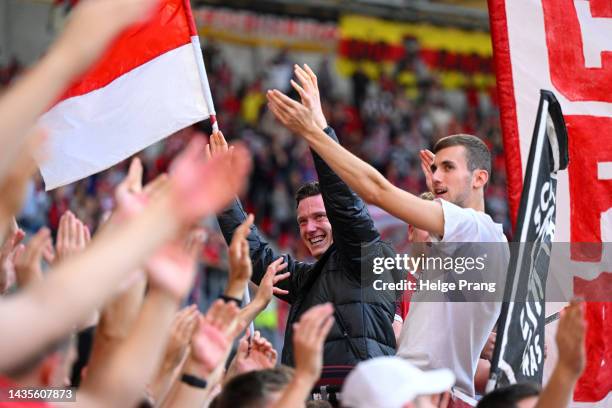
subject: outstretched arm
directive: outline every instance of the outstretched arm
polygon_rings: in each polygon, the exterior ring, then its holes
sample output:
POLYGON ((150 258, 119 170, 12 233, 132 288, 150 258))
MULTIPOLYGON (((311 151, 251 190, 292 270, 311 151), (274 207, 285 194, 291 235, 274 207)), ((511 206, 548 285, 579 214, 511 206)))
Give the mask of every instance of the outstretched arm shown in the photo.
MULTIPOLYGON (((105 402, 110 406, 132 406, 144 396, 145 388, 160 364, 162 355, 168 338, 168 331, 180 302, 190 290, 195 275, 198 246, 189 246, 187 237, 182 237, 158 249, 146 264, 149 277, 149 289, 139 314, 131 325, 129 316, 115 315, 121 326, 128 326, 129 335, 123 339, 119 338, 107 344, 104 357, 91 362, 80 390, 84 394, 105 402), (172 281, 167 276, 173 276, 172 281)), ((125 307, 134 309, 128 302, 124 302, 125 307)))
POLYGON ((173 385, 177 380, 183 365, 187 357, 192 336, 198 322, 200 314, 196 305, 191 305, 182 309, 176 314, 170 331, 170 335, 161 364, 153 381, 149 384, 148 389, 149 395, 154 402, 156 406, 162 406, 166 398, 170 394, 173 385))
POLYGON ((115 222, 102 230, 85 251, 70 257, 58 265, 45 281, 34 284, 15 296, 0 300, 0 318, 8 328, 0 338, 0 370, 9 368, 71 331, 74 325, 80 322, 113 295, 128 273, 137 267, 161 245, 174 237, 183 227, 188 226, 203 216, 215 213, 244 187, 249 168, 249 156, 245 150, 238 148, 231 159, 227 154, 204 163, 202 140, 194 139, 186 149, 174 162, 174 171, 169 181, 148 205, 143 205, 137 199, 126 197, 126 192, 118 194, 124 216, 122 222, 115 222))
POLYGON ((134 406, 145 394, 145 387, 152 377, 160 362, 167 339, 167 332, 176 312, 179 300, 175 298, 169 293, 154 287, 150 289, 143 304, 142 309, 128 337, 107 353, 104 363, 90 368, 79 390, 80 395, 90 400, 100 401, 100 405, 115 406, 134 406))
POLYGON ((4 158, 0 163, 0 180, 12 164, 16 153, 26 139, 26 134, 34 124, 37 118, 54 102, 73 80, 98 58, 118 33, 128 26, 146 18, 159 0, 91 0, 80 2, 74 9, 62 34, 43 58, 8 90, 0 100, 0 143, 3 147, 4 158))
POLYGON ((536 408, 553 408, 568 407, 572 400, 574 388, 585 367, 586 354, 584 341, 586 329, 584 318, 583 303, 573 300, 563 312, 557 332, 556 340, 559 358, 551 376, 548 382, 541 392, 536 408))
MULTIPOLYGON (((357 264, 353 270, 358 271, 362 256, 362 245, 377 241, 380 236, 363 200, 349 188, 349 187, 316 152, 313 152, 314 163, 319 179, 320 187, 328 219, 332 227, 334 242, 340 252, 348 261, 357 264)), ((309 109, 318 128, 323 129, 326 135, 337 144, 338 139, 333 129, 327 125, 321 106, 317 78, 313 71, 305 64, 303 69, 295 64, 294 71, 300 82, 300 86, 293 80, 292 85, 300 95, 303 105, 309 109)))
POLYGON ((294 324, 294 333, 293 340, 295 352, 296 366, 294 376, 273 408, 286 408, 303 407, 311 391, 321 374, 323 358, 323 344, 334 322, 333 314, 334 310, 330 303, 325 303, 313 307, 302 315, 299 322, 294 324))
POLYGON ((391 214, 420 229, 426 230, 437 235, 444 235, 444 219, 442 207, 439 203, 423 200, 416 196, 394 186, 371 166, 348 151, 332 140, 319 128, 310 111, 303 105, 291 99, 277 90, 267 92, 267 96, 270 108, 278 120, 295 133, 305 138, 313 150, 317 152, 333 170, 337 174, 361 197, 367 202, 377 205, 391 214))
POLYGON ((183 368, 181 380, 164 403, 163 407, 202 407, 222 378, 224 364, 230 352, 233 340, 244 328, 240 323, 238 318, 239 308, 231 302, 225 303, 221 300, 216 300, 204 316, 200 317, 199 324, 193 335, 191 343, 191 351, 183 368))

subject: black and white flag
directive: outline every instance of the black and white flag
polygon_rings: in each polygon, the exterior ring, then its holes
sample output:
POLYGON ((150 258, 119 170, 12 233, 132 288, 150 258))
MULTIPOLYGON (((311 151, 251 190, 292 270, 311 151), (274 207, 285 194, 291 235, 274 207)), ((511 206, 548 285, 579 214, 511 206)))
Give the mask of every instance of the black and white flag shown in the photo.
POLYGON ((542 90, 522 191, 514 241, 511 245, 511 258, 509 263, 503 304, 498 326, 496 344, 487 391, 497 387, 525 381, 542 383, 544 357, 545 293, 552 243, 555 231, 557 172, 566 168, 569 162, 567 132, 559 103, 551 92, 542 90))

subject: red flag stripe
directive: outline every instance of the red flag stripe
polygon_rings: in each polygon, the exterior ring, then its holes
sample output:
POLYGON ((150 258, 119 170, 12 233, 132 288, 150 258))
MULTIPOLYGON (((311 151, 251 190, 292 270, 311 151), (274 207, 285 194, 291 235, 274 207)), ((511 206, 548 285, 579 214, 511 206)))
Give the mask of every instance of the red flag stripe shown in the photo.
POLYGON ((490 19, 491 35, 493 43, 495 69, 497 80, 497 87, 500 103, 500 113, 505 155, 508 183, 508 199, 512 226, 515 228, 523 185, 523 178, 518 123, 515 100, 511 58, 507 27, 505 0, 488 0, 488 6, 490 13, 490 19))
POLYGON ((609 317, 612 310, 612 302, 586 302, 587 333, 586 337, 587 365, 574 390, 574 401, 581 402, 596 402, 604 400, 612 389, 612 371, 607 363, 612 357, 612 346, 609 338, 612 325, 611 321, 609 317))
POLYGON ((155 58, 169 51, 191 42, 191 31, 195 29, 188 4, 188 0, 161 0, 158 10, 147 22, 138 24, 126 30, 119 36, 95 65, 73 83, 57 102, 76 96, 82 95, 104 87, 119 77, 155 58))
POLYGON ((197 36, 198 34, 197 28, 195 22, 195 20, 192 13, 190 2, 190 0, 183 0, 184 4, 184 9, 189 29, 190 35, 191 36, 197 36))

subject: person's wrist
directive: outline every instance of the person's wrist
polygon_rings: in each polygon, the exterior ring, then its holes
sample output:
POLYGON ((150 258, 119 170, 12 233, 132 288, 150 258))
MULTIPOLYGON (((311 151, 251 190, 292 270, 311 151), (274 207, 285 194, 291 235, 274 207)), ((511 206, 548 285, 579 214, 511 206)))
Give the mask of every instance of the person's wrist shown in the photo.
POLYGON ((241 279, 239 280, 233 280, 229 282, 227 287, 224 293, 225 296, 238 299, 242 299, 246 287, 247 281, 241 279))
POLYGON ((2 240, 12 238, 9 236, 10 232, 10 221, 15 214, 5 205, 0 201, 0 237, 2 240))
POLYGON ((293 379, 293 381, 299 385, 310 388, 312 388, 318 379, 320 375, 317 375, 309 370, 305 370, 298 367, 295 372, 293 379))
POLYGON ((214 371, 215 367, 208 367, 204 364, 195 359, 192 354, 187 360, 183 369, 183 373, 194 375, 203 378, 208 378, 214 371))
POLYGON ((578 370, 570 366, 565 364, 561 361, 559 361, 556 370, 558 374, 561 379, 568 382, 572 382, 577 381, 581 374, 583 370, 578 370))
POLYGON ((152 279, 148 279, 148 284, 149 286, 147 296, 153 298, 160 307, 162 307, 169 312, 174 312, 178 307, 186 294, 184 293, 177 293, 170 288, 166 286, 155 283, 152 279))
MULTIPOLYGON (((21 271, 18 273, 16 273, 16 282, 17 286, 21 288, 25 287, 38 280, 40 280, 37 272, 29 270, 27 271, 21 271)), ((42 278, 42 276, 39 277, 42 278)))
MULTIPOLYGON (((10 220, 13 215, 7 207, 7 206, 0 202, 0 220, 6 220, 6 221, 10 220)), ((3 222, 2 229, 2 231, 1 231, 3 235, 7 233, 8 231, 9 222, 3 222)))
POLYGON ((156 281, 152 276, 152 272, 150 272, 149 277, 147 281, 149 288, 149 294, 153 294, 161 300, 168 304, 179 304, 186 295, 185 293, 180 293, 175 289, 162 283, 156 281))
POLYGON ((320 132, 324 132, 323 131, 324 128, 319 129, 319 125, 313 124, 313 126, 309 126, 307 127, 305 132, 304 133, 304 137, 309 141, 314 140, 318 137, 320 132))
POLYGON ((187 373, 183 373, 181 376, 181 382, 189 386, 196 388, 204 389, 207 388, 208 383, 205 379, 199 376, 187 373))
POLYGON ((176 197, 171 197, 164 195, 158 199, 151 201, 149 205, 153 212, 162 213, 162 212, 166 214, 162 219, 164 219, 168 228, 174 231, 175 236, 183 230, 192 226, 194 221, 192 217, 184 213, 177 202, 180 199, 176 197))
POLYGON ((324 118, 319 117, 315 118, 316 123, 321 130, 327 129, 328 125, 326 121, 325 118, 324 118))
POLYGON ((185 347, 169 354, 165 355, 162 362, 160 366, 160 372, 172 372, 178 367, 182 364, 185 359, 187 352, 187 345, 185 347))
POLYGON ((255 297, 251 303, 255 309, 255 310, 260 311, 261 311, 266 308, 266 307, 269 303, 271 299, 265 298, 261 296, 255 296, 255 297))
POLYGON ((45 55, 41 61, 41 66, 44 66, 46 72, 53 73, 61 82, 65 82, 69 81, 85 69, 84 64, 80 64, 74 63, 82 60, 79 56, 77 50, 69 44, 68 40, 62 36, 56 43, 52 49, 45 55))

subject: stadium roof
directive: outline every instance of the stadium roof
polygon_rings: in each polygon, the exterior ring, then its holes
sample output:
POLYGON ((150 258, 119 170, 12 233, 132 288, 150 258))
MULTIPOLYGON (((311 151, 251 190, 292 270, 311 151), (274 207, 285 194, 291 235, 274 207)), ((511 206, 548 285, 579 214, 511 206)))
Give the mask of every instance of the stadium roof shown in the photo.
POLYGON ((287 14, 295 16, 305 16, 325 20, 337 20, 339 15, 346 13, 356 13, 403 21, 426 21, 436 24, 488 31, 488 14, 485 0, 260 0, 256 1, 246 0, 193 0, 193 4, 204 4, 281 14, 287 14))

